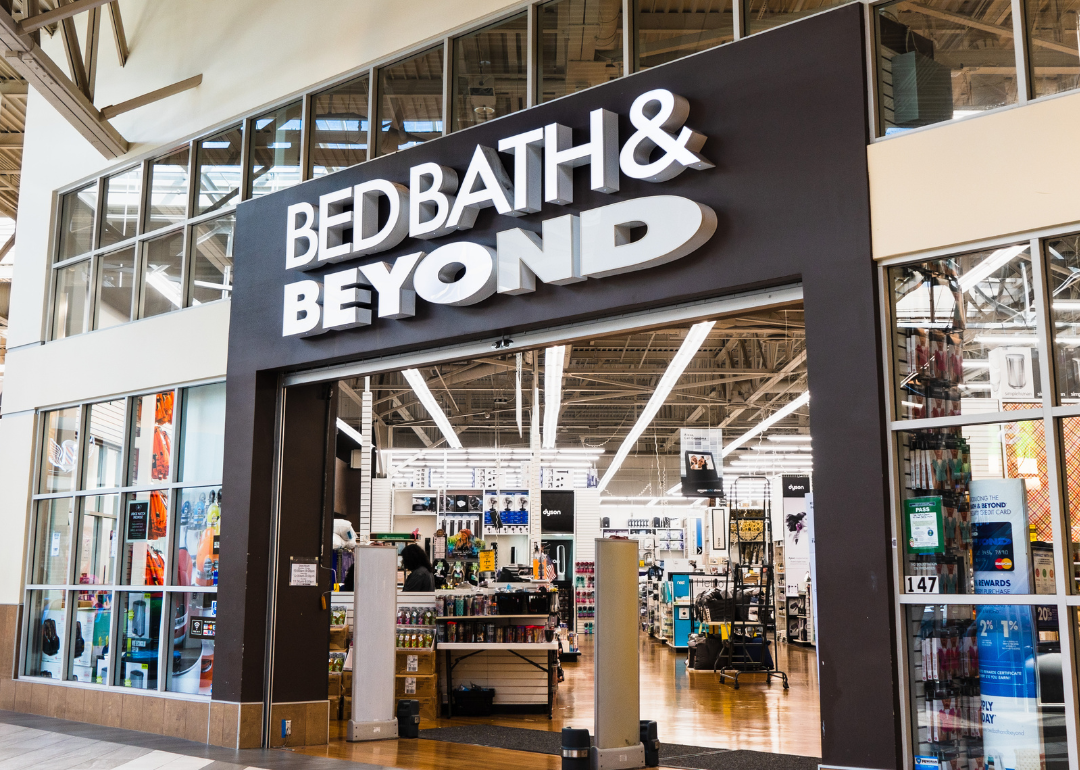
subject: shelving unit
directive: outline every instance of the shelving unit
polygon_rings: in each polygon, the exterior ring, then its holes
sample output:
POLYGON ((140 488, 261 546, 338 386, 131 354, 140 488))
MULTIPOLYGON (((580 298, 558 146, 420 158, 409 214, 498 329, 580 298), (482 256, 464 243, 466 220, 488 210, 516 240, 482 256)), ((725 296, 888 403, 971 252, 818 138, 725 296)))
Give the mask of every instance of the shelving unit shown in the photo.
POLYGON ((574 591, 575 599, 575 613, 577 621, 577 633, 589 635, 593 633, 595 612, 595 562, 577 561, 575 565, 574 591))

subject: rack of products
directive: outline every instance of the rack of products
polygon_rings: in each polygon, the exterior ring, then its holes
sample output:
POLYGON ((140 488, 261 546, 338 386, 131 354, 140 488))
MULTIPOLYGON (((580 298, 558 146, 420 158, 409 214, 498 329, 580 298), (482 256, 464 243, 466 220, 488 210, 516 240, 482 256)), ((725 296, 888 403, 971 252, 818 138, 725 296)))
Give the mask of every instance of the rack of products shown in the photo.
POLYGON ((577 561, 576 565, 575 588, 575 607, 579 631, 587 635, 593 634, 595 611, 595 563, 590 561, 577 561))
POLYGON ((726 642, 715 665, 722 683, 729 679, 738 690, 740 674, 750 672, 764 672, 769 683, 774 676, 782 679, 784 689, 788 689, 787 675, 777 668, 774 657, 776 637, 775 608, 775 578, 772 559, 771 499, 769 483, 761 478, 744 476, 736 479, 731 488, 730 503, 730 560, 723 591, 725 609, 730 607, 726 642), (772 649, 770 649, 770 631, 772 635, 772 649))

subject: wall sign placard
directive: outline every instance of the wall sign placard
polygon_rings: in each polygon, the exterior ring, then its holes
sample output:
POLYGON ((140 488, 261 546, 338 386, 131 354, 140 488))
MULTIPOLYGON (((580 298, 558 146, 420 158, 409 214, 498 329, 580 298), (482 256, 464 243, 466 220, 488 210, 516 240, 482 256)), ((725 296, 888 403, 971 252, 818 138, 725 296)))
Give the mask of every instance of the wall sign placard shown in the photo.
POLYGON ((976 611, 983 750, 989 767, 992 758, 994 767, 1009 770, 1039 766, 1041 747, 1040 715, 1037 700, 1038 686, 1035 659, 1035 635, 1031 606, 977 605, 976 611))
POLYGON ((575 499, 573 490, 541 490, 541 534, 574 534, 575 509, 575 499))
MULTIPOLYGON (((810 488, 809 476, 801 475, 781 476, 782 491, 783 535, 785 543, 784 557, 785 563, 785 596, 799 596, 800 588, 810 576, 810 537, 806 498, 810 488)), ((773 533, 774 538, 780 533, 773 533)))
POLYGON ((212 618, 196 617, 191 617, 189 624, 189 635, 193 638, 215 640, 216 620, 212 618))
POLYGON ((318 586, 318 563, 316 557, 290 557, 290 586, 318 586))
POLYGON ((943 505, 941 496, 934 496, 908 499, 904 501, 904 520, 907 531, 909 553, 944 553, 943 505))
POLYGON ((146 541, 148 534, 150 507, 150 501, 133 500, 128 502, 127 535, 127 541, 146 541))

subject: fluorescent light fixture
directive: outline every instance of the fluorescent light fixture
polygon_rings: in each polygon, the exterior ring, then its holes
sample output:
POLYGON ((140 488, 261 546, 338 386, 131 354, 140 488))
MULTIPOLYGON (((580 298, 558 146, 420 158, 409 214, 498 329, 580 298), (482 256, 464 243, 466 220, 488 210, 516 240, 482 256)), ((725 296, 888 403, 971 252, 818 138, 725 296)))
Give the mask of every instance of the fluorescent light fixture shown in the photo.
POLYGON ((771 435, 766 438, 772 442, 795 443, 811 443, 811 435, 771 435))
POLYGON ((337 427, 339 430, 347 435, 360 445, 361 447, 365 447, 362 434, 353 428, 340 418, 336 420, 337 427))
MULTIPOLYGON (((976 335, 973 341, 983 344, 996 345, 994 344, 1017 345, 1034 346, 1038 342, 1037 337, 1025 335, 1002 335, 987 334, 983 335, 976 335)), ((1062 339, 1058 338, 1059 342, 1062 339)))
POLYGON ((618 470, 640 436, 664 403, 684 371, 708 336, 716 322, 710 321, 696 324, 691 327, 679 349, 669 364, 667 369, 636 422, 627 435, 598 484, 598 490, 602 492, 618 470))
POLYGON ((558 419, 561 406, 563 366, 565 351, 565 346, 555 346, 545 349, 544 411, 544 417, 542 447, 547 450, 555 447, 558 419))
POLYGON ((205 149, 226 149, 231 147, 232 143, 229 141, 218 141, 208 140, 200 143, 200 146, 205 149))
POLYGON ((457 449, 463 448, 461 442, 445 414, 435 399, 418 369, 407 369, 401 372, 414 391, 424 407, 437 425, 450 446, 457 449))
POLYGON ((767 430, 772 426, 809 402, 809 392, 807 391, 749 430, 723 448, 721 456, 726 456, 731 452, 744 444, 755 436, 767 430))
POLYGON ((964 369, 988 369, 990 365, 988 360, 983 359, 981 360, 973 359, 963 360, 962 365, 964 369))
POLYGON ((1061 299, 1052 301, 1052 306, 1053 310, 1060 311, 1071 312, 1080 311, 1080 300, 1070 299, 1061 299))
POLYGON ((1026 243, 996 250, 972 269, 960 277, 958 281, 959 287, 965 293, 1024 251, 1029 247, 1026 243))

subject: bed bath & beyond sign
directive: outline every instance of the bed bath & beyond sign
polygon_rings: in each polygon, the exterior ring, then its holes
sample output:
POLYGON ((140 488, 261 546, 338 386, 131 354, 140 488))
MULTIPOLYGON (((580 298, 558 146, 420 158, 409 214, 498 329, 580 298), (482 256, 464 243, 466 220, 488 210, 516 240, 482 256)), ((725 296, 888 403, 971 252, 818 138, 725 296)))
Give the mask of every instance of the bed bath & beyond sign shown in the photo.
MULTIPOLYGON (((705 170, 714 166, 699 153, 707 137, 685 126, 689 108, 687 100, 663 88, 642 93, 631 105, 629 120, 636 130, 619 149, 617 115, 601 108, 590 112, 590 141, 573 147, 571 128, 555 123, 498 141, 498 151, 513 157, 512 173, 508 173, 494 148, 477 145, 460 185, 455 170, 429 161, 410 168, 409 186, 379 178, 319 196, 318 210, 308 201, 290 205, 287 212, 286 269, 308 270, 393 249, 407 237, 430 240, 473 227, 479 209, 493 206, 499 214, 514 217, 541 211, 542 203, 565 205, 573 202, 573 168, 590 165, 590 189, 609 194, 619 192, 619 170, 629 178, 656 183, 671 180, 687 169, 705 170), (387 198, 389 217, 380 225, 379 197, 387 198)), ((416 295, 430 303, 461 306, 476 304, 498 292, 512 295, 534 291, 536 281, 560 285, 658 266, 690 254, 707 241, 716 230, 717 216, 711 208, 680 196, 662 195, 630 199, 543 221, 541 235, 517 227, 496 233, 496 248, 464 240, 399 257, 391 264, 378 261, 285 285, 282 336, 308 336, 371 324, 373 291, 378 294, 377 317, 397 320, 415 315, 416 295), (635 240, 630 231, 643 226, 646 234, 635 240)))

